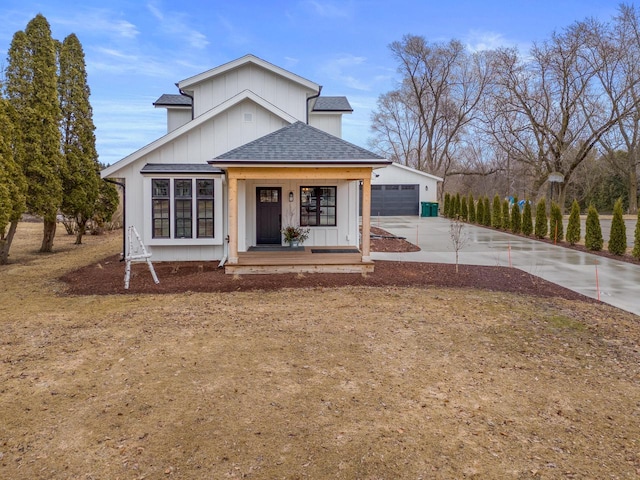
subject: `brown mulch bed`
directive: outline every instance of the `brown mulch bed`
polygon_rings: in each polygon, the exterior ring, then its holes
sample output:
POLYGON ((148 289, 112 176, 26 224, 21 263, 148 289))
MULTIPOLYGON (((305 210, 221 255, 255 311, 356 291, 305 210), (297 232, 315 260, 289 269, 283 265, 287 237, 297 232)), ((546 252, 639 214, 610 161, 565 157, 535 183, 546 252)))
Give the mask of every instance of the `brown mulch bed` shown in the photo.
MULTIPOLYGON (((384 261, 376 261, 374 273, 367 274, 330 274, 326 273, 261 275, 227 275, 217 262, 164 262, 154 263, 154 268, 160 280, 159 284, 155 284, 145 263, 133 265, 129 291, 124 289, 124 263, 119 261, 119 255, 114 255, 102 261, 68 273, 61 278, 67 285, 67 293, 73 295, 97 295, 137 293, 225 292, 259 290, 274 290, 286 288, 330 288, 346 286, 397 287, 418 287, 473 288, 533 295, 543 297, 559 297, 572 300, 596 301, 575 292, 520 270, 508 267, 460 265, 457 273, 455 265, 447 264, 384 261)), ((372 228, 372 251, 395 252, 415 251, 420 249, 403 239, 397 238, 378 228, 372 228)))

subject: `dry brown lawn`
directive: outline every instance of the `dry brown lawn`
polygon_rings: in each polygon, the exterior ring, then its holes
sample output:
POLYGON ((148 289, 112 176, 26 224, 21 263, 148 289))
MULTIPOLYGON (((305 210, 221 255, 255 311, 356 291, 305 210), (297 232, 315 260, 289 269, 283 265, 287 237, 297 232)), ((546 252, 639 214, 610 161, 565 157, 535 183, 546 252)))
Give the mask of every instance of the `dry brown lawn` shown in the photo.
POLYGON ((169 478, 364 479, 539 478, 620 479, 640 476, 640 318, 605 305, 476 290, 362 287, 290 289, 264 292, 89 296, 68 296, 58 278, 67 271, 119 252, 120 233, 86 239, 86 246, 72 246, 72 239, 59 230, 56 254, 36 255, 42 225, 21 223, 11 256, 13 264, 0 267, 0 479, 148 479, 169 478))

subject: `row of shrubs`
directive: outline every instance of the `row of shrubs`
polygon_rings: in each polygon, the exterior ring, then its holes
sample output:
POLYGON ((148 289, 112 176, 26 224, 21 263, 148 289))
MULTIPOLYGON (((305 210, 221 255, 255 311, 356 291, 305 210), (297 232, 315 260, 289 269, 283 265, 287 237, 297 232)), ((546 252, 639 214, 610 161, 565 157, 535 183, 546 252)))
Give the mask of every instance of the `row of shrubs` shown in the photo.
MULTIPOLYGON (((463 196, 446 193, 442 213, 445 217, 494 228, 543 239, 548 238, 556 242, 566 241, 573 246, 581 241, 580 206, 574 199, 569 217, 565 236, 562 211, 559 205, 552 201, 548 215, 546 201, 543 197, 535 207, 535 219, 533 218, 532 203, 528 200, 519 203, 517 196, 512 201, 502 199, 496 194, 491 203, 488 196, 476 201, 471 194, 463 196)), ((627 248, 626 226, 623 219, 622 200, 618 199, 614 207, 609 241, 607 247, 610 253, 616 255, 625 255, 627 248)), ((604 242, 598 212, 594 206, 590 206, 587 213, 585 239, 585 247, 593 252, 602 250, 604 242)), ((640 210, 635 229, 632 257, 640 260, 640 210)))

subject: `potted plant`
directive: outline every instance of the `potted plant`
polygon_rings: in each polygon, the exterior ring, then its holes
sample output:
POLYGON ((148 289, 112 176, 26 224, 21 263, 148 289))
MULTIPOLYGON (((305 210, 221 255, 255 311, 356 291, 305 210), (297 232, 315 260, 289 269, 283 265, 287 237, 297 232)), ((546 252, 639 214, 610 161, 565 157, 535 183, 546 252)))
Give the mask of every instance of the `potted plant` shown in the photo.
POLYGON ((281 230, 283 235, 286 242, 292 247, 298 246, 304 242, 308 238, 310 230, 309 228, 305 228, 298 226, 287 226, 281 230))

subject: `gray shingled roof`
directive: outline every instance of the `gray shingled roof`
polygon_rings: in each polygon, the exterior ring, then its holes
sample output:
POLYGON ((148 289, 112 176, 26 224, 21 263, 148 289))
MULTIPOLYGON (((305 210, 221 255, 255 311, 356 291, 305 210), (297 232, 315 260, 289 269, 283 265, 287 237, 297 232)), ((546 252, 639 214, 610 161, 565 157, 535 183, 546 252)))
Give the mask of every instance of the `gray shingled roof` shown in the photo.
POLYGON ((181 106, 190 107, 192 104, 192 99, 184 95, 176 94, 163 94, 160 98, 153 103, 154 106, 181 106))
POLYGON ((301 122, 297 122, 221 155, 213 159, 210 163, 286 163, 294 164, 317 163, 339 164, 344 163, 364 163, 387 164, 392 163, 383 157, 301 122))
POLYGON ((318 112, 323 111, 348 112, 352 112, 353 110, 346 97, 342 96, 337 96, 333 97, 329 96, 330 97, 318 97, 312 110, 318 112))
POLYGON ((141 169, 141 173, 169 173, 174 174, 178 173, 191 174, 219 174, 224 173, 221 169, 213 167, 211 165, 204 163, 206 164, 147 164, 141 169))

